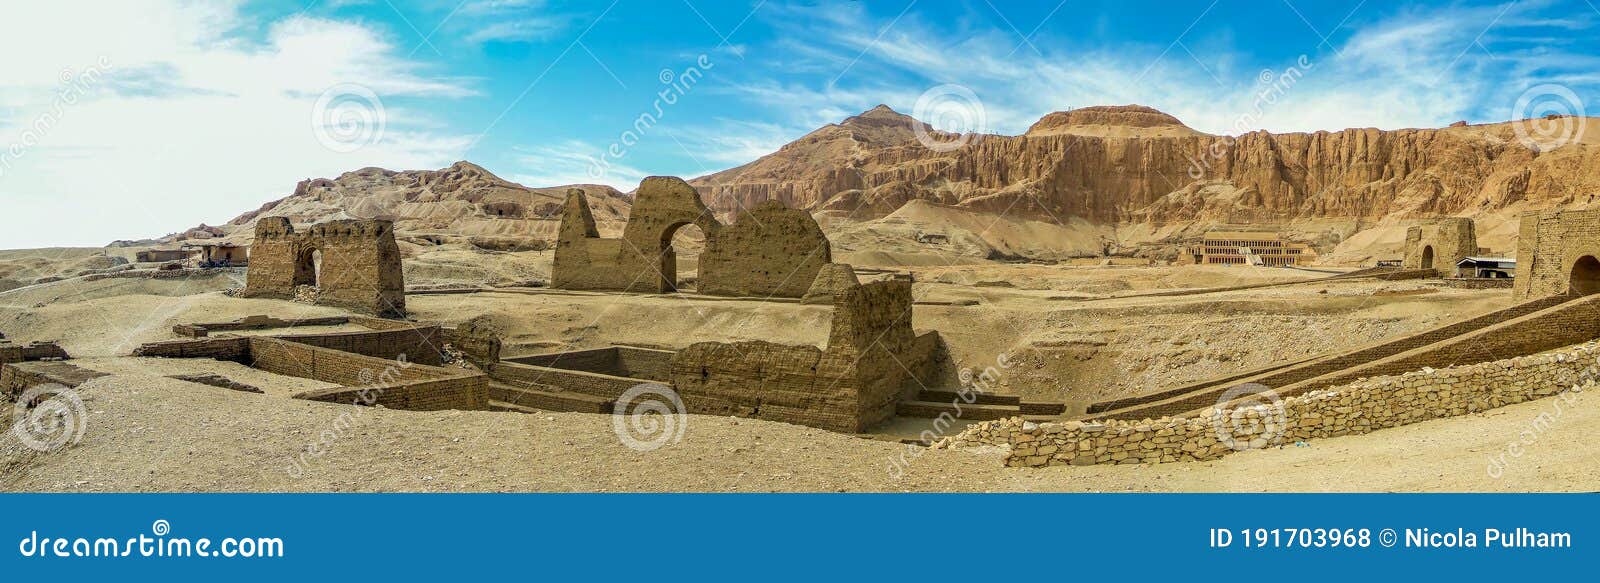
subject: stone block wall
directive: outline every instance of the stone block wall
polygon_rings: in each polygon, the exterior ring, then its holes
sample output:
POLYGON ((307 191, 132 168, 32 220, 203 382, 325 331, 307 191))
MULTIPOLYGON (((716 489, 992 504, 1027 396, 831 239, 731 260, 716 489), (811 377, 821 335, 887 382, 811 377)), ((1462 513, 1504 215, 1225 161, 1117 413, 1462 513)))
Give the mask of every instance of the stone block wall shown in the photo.
POLYGON ((383 406, 396 409, 423 410, 454 409, 486 409, 488 397, 486 376, 477 373, 368 356, 271 337, 249 337, 251 366, 269 372, 338 384, 342 387, 299 393, 296 398, 321 401, 383 406))
POLYGON ((340 220, 312 225, 298 232, 286 217, 267 217, 257 223, 247 276, 245 297, 293 298, 296 286, 311 285, 318 287, 317 302, 384 317, 403 317, 405 313, 404 282, 400 255, 392 222, 383 220, 340 220), (313 262, 314 252, 321 256, 320 277, 313 262))
MULTIPOLYGON (((1600 258, 1600 210, 1574 210, 1570 211, 1547 211, 1524 214, 1521 219, 1517 253, 1517 265, 1512 295, 1519 300, 1569 293, 1593 293, 1600 290, 1600 281, 1584 280, 1585 270, 1579 269, 1580 263, 1592 265, 1596 258, 1600 258), (1580 277, 1577 288, 1573 286, 1575 270, 1580 277)), ((1600 273, 1587 272, 1590 278, 1600 277, 1600 273)))
POLYGON ((492 377, 521 386, 547 386, 557 390, 570 391, 598 397, 614 398, 636 385, 652 381, 593 372, 522 364, 509 361, 502 361, 489 366, 487 370, 492 377))
POLYGON ((831 245, 810 212, 785 207, 780 201, 768 200, 740 213, 735 222, 707 239, 705 250, 699 257, 697 292, 714 295, 798 298, 804 296, 823 267, 831 262, 831 245))
POLYGON ((245 363, 248 361, 250 346, 248 337, 225 337, 221 338, 203 338, 195 340, 181 340, 146 343, 136 348, 131 355, 139 357, 176 358, 207 358, 245 363))
POLYGON ((1265 393, 1251 406, 1209 410, 1193 417, 1165 417, 1152 421, 1073 421, 1049 423, 1027 423, 1018 418, 980 423, 933 445, 938 448, 1001 444, 1011 448, 1004 462, 1012 467, 1149 463, 1212 460, 1240 450, 1274 447, 1304 440, 1359 434, 1434 419, 1464 415, 1572 391, 1591 390, 1600 371, 1600 345, 1591 342, 1548 353, 1436 370, 1430 369, 1374 378, 1273 402, 1265 393))
POLYGON ((48 359, 66 359, 70 358, 67 352, 54 342, 34 342, 21 344, 0 340, 0 364, 48 359))
POLYGON ((1457 263, 1464 258, 1478 253, 1474 222, 1469 218, 1451 217, 1436 220, 1430 224, 1413 226, 1408 229, 1404 249, 1403 266, 1408 269, 1424 269, 1427 258, 1431 251, 1431 267, 1441 275, 1454 276, 1457 263))

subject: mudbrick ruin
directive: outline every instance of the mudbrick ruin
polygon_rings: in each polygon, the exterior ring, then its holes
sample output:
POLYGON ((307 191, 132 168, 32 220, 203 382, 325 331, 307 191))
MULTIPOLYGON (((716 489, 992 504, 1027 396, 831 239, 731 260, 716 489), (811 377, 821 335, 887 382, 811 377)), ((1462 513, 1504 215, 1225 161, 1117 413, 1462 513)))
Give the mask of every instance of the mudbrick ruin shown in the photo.
MULTIPOLYGON (((1521 218, 1513 306, 1350 349, 1244 370, 1176 387, 1083 403, 1031 402, 993 392, 987 377, 958 376, 939 332, 914 330, 914 280, 909 274, 864 271, 833 261, 830 242, 809 213, 769 200, 737 213, 729 225, 716 220, 695 188, 675 177, 650 177, 640 185, 621 238, 601 238, 586 194, 575 189, 566 193, 550 287, 621 294, 665 294, 679 291, 673 233, 694 224, 706 235, 695 293, 757 301, 830 306, 827 340, 821 346, 764 341, 694 342, 671 348, 611 344, 593 348, 505 356, 504 333, 490 317, 476 317, 452 327, 406 320, 405 282, 393 224, 382 220, 339 220, 298 227, 285 218, 265 217, 256 225, 244 297, 290 299, 312 291, 315 303, 347 309, 351 315, 293 318, 256 315, 231 321, 180 323, 171 330, 180 339, 141 344, 132 356, 212 359, 332 385, 293 394, 296 399, 407 410, 456 410, 619 412, 624 393, 643 385, 674 390, 688 413, 765 419, 848 433, 865 433, 901 417, 932 418, 936 427, 976 421, 951 437, 925 431, 919 445, 941 448, 1000 446, 1010 467, 1207 461, 1240 450, 1280 446, 1297 440, 1346 435, 1486 410, 1557 393, 1591 365, 1600 322, 1600 211, 1545 211, 1521 218), (306 326, 358 327, 332 332, 296 333, 306 326)), ((1457 262, 1481 253, 1472 219, 1444 218, 1409 227, 1401 266, 1371 268, 1306 281, 1393 280, 1451 275, 1457 262)), ((66 351, 49 342, 13 343, 0 338, 0 384, 10 395, 40 381, 75 386, 102 374, 74 365, 66 351)), ((261 389, 218 375, 184 375, 201 384, 259 393, 261 389)), ((1199 295, 1253 286, 1154 291, 1149 296, 1199 295)))

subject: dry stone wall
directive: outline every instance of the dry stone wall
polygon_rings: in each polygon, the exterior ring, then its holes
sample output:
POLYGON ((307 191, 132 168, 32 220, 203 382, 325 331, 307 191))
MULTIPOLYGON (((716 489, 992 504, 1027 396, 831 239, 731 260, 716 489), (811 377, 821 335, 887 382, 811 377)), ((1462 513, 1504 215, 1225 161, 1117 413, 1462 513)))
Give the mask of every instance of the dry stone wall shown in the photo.
POLYGON ((975 424, 957 435, 934 444, 937 448, 1004 445, 1010 448, 1004 463, 1014 467, 1149 463, 1212 460, 1237 451, 1289 445, 1297 441, 1359 434, 1434 419, 1463 415, 1551 396, 1569 400, 1594 387, 1600 372, 1600 344, 1591 342, 1548 353, 1437 370, 1429 369, 1376 378, 1275 401, 1267 394, 1258 395, 1258 404, 1225 409, 1211 409, 1198 416, 1139 421, 1110 420, 1033 423, 1017 418, 975 424))
POLYGON ((401 260, 392 222, 384 220, 339 220, 317 224, 297 231, 286 217, 268 217, 257 222, 244 296, 293 299, 298 286, 317 287, 317 302, 384 317, 403 317, 405 313, 404 283, 401 260), (321 261, 320 270, 314 260, 318 255, 321 261))

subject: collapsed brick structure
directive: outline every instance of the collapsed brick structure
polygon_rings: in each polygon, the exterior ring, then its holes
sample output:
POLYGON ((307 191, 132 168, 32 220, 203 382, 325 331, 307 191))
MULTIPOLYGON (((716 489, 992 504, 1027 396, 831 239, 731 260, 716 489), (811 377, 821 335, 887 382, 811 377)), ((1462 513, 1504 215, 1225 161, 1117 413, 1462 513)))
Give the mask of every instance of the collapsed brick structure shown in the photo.
POLYGON ((297 231, 286 217, 267 217, 257 223, 247 275, 245 297, 294 298, 297 286, 317 287, 317 302, 384 317, 403 317, 405 313, 404 281, 400 254, 391 220, 338 220, 313 225, 297 231))
POLYGON ((441 367, 444 332, 438 325, 420 325, 376 319, 354 319, 376 329, 368 331, 268 336, 228 336, 150 343, 139 346, 132 356, 179 358, 207 358, 232 361, 272 373, 330 382, 341 386, 298 393, 293 398, 356 405, 380 405, 392 409, 415 410, 438 410, 447 409, 482 410, 488 407, 487 376, 470 370, 441 367))
POLYGON ((42 360, 63 360, 71 358, 67 352, 54 342, 42 342, 16 343, 6 340, 0 335, 0 364, 42 360))
POLYGON ((1470 218, 1451 217, 1436 220, 1430 224, 1413 226, 1408 229, 1404 249, 1403 267, 1407 269, 1434 269, 1445 275, 1454 276, 1456 264, 1466 257, 1478 254, 1479 250, 1476 239, 1474 222, 1470 218))
POLYGON ((1600 210, 1556 210, 1524 214, 1521 218, 1513 293, 1514 298, 1521 300, 1561 294, 1585 295, 1600 292, 1600 210))
POLYGON ((697 291, 714 295, 801 297, 809 289, 818 272, 831 261, 831 246, 814 219, 805 211, 787 208, 773 200, 742 212, 733 225, 725 226, 718 222, 692 186, 677 177, 647 177, 637 190, 628 222, 620 239, 600 238, 587 198, 578 189, 570 189, 565 202, 551 284, 555 288, 663 293, 677 290, 677 262, 671 239, 679 228, 693 223, 706 235, 706 248, 700 259, 697 291))
POLYGON ((826 347, 779 344, 763 341, 697 343, 678 351, 620 346, 513 358, 489 365, 491 397, 504 409, 554 409, 611 413, 619 396, 633 386, 653 382, 671 385, 681 397, 687 412, 760 418, 846 432, 861 432, 894 416, 897 404, 933 381, 943 357, 941 340, 935 331, 917 335, 912 328, 911 280, 893 279, 849 287, 834 294, 833 322, 826 347))

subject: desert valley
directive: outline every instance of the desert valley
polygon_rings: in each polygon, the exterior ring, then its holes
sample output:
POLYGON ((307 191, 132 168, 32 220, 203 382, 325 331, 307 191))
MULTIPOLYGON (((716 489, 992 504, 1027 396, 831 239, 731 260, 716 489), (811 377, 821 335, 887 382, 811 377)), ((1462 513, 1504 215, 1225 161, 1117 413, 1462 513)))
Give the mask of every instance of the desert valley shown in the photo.
POLYGON ((1021 135, 947 135, 883 105, 824 127, 748 164, 696 178, 650 177, 632 193, 598 185, 519 185, 465 160, 440 170, 360 169, 285 185, 286 196, 224 222, 102 247, 0 250, 0 323, 6 419, 25 419, 41 433, 0 443, 0 489, 12 491, 1457 491, 1590 491, 1600 488, 1600 468, 1582 436, 1600 427, 1583 389, 1594 385, 1600 292, 1600 119, 1570 117, 1419 129, 1211 136, 1151 107, 1085 107, 1046 115, 1021 135), (1527 140, 1529 123, 1575 128, 1560 145, 1527 140), (47 383, 72 397, 45 412, 26 390, 47 383), (664 410, 629 411, 637 387, 648 387, 664 410), (927 140, 961 141, 961 148, 928 148, 927 140))

